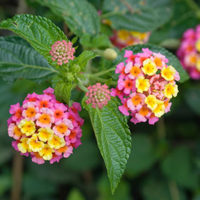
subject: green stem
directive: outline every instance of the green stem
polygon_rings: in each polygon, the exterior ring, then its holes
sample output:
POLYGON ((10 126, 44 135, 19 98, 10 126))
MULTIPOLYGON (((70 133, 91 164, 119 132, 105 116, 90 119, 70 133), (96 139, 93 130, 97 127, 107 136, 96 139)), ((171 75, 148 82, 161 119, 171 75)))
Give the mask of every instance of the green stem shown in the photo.
MULTIPOLYGON (((104 83, 108 81, 108 79, 100 78, 101 77, 92 76, 92 74, 88 77, 91 79, 102 82, 103 83, 104 83)), ((114 81, 110 81, 108 82, 112 85, 116 85, 116 82, 114 81)))
POLYGON ((21 198, 21 189, 22 183, 23 167, 23 163, 22 156, 17 152, 15 152, 13 160, 13 172, 12 177, 13 175, 13 180, 11 194, 11 200, 20 200, 21 198))
POLYGON ((85 74, 88 76, 93 76, 98 77, 106 74, 110 72, 115 70, 115 68, 111 68, 107 70, 106 70, 93 74, 85 74))
POLYGON ((177 185, 174 181, 170 181, 169 183, 169 187, 172 200, 180 200, 179 192, 178 189, 177 185))
POLYGON ((157 126, 157 131, 159 139, 161 140, 165 139, 166 135, 166 130, 164 120, 164 118, 162 118, 158 121, 157 126))
POLYGON ((78 82, 78 87, 84 92, 88 92, 88 89, 87 89, 79 78, 77 78, 78 82))
POLYGON ((195 11, 197 17, 200 19, 200 8, 194 0, 185 0, 189 7, 194 11, 195 11))

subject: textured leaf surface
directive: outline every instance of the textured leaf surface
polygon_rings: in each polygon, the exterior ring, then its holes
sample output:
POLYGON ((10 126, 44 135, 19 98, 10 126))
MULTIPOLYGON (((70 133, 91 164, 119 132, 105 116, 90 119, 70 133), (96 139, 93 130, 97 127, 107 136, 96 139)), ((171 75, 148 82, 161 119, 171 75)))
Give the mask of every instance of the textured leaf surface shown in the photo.
POLYGON ((5 20, 0 23, 0 28, 2 29, 6 29, 12 31, 29 42, 33 48, 34 48, 50 62, 51 62, 51 57, 49 53, 51 49, 51 47, 56 41, 67 40, 67 38, 63 32, 54 24, 48 19, 44 17, 31 15, 27 14, 23 14, 21 15, 17 15, 12 18, 5 20))
POLYGON ((167 50, 161 47, 154 45, 149 44, 145 44, 143 45, 137 45, 128 47, 123 49, 117 58, 114 63, 115 65, 120 62, 123 62, 124 60, 124 54, 125 50, 132 50, 134 54, 141 52, 142 52, 142 48, 148 48, 152 51, 158 53, 158 52, 164 55, 168 58, 168 65, 172 65, 179 73, 180 77, 180 82, 182 83, 189 79, 189 77, 185 70, 184 70, 177 57, 173 54, 167 50))
POLYGON ((0 37, 0 76, 1 76, 5 79, 13 81, 14 80, 18 78, 35 79, 44 79, 56 72, 55 71, 42 56, 31 47, 27 44, 27 42, 19 38, 15 37, 0 37))
POLYGON ((149 0, 145 1, 135 0, 105 0, 103 6, 103 10, 111 13, 108 13, 106 18, 112 21, 112 26, 116 29, 122 29, 133 30, 143 32, 151 31, 157 28, 169 20, 171 15, 171 0, 153 0, 155 1, 149 0))
POLYGON ((87 34, 94 35, 98 34, 98 33, 100 29, 100 21, 99 16, 96 10, 95 9, 88 1, 84 0, 55 0, 36 0, 43 5, 48 7, 57 15, 62 16, 65 21, 71 30, 73 32, 79 36, 83 34, 87 34))
POLYGON ((124 172, 126 165, 131 149, 131 139, 130 132, 128 128, 126 117, 122 115, 118 109, 119 104, 117 100, 113 98, 103 109, 93 108, 91 106, 84 103, 85 99, 84 97, 83 102, 84 106, 89 113, 90 117, 94 130, 97 141, 97 143, 106 166, 108 175, 111 185, 112 192, 114 192, 119 183, 121 177, 124 172))

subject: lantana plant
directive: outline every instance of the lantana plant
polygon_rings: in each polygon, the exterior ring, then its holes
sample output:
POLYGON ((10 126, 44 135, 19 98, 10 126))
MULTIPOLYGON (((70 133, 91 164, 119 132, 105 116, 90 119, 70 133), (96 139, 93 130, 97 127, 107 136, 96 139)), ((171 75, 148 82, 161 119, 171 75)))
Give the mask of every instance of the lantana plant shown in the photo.
MULTIPOLYGON (((178 84, 184 82, 188 78, 187 74, 176 57, 164 48, 149 44, 144 44, 129 46, 121 50, 116 49, 110 41, 108 35, 99 28, 103 19, 111 20, 113 29, 120 30, 132 30, 149 33, 167 20, 164 18, 159 20, 159 24, 156 24, 158 19, 152 17, 151 12, 143 13, 145 9, 141 11, 141 15, 149 15, 150 21, 146 20, 143 26, 137 23, 138 15, 131 11, 132 7, 125 9, 119 1, 118 6, 124 9, 123 17, 119 19, 120 13, 113 13, 114 6, 110 5, 113 1, 105 0, 103 13, 100 17, 97 11, 90 3, 85 0, 64 1, 54 0, 43 1, 37 0, 40 4, 48 7, 63 18, 70 30, 75 35, 69 37, 57 26, 47 18, 28 14, 17 15, 0 23, 0 28, 12 31, 19 36, 0 37, 0 44, 1 51, 0 58, 0 75, 6 80, 12 81, 21 78, 37 81, 50 80, 49 87, 40 94, 28 94, 24 101, 10 106, 10 112, 11 116, 8 120, 8 135, 13 138, 12 146, 24 156, 30 156, 33 162, 40 164, 47 162, 53 163, 70 156, 75 148, 81 144, 82 129, 83 121, 80 111, 85 109, 89 114, 99 150, 104 160, 113 193, 116 189, 124 172, 131 149, 131 143, 131 134, 128 123, 129 120, 135 124, 148 122, 150 124, 156 123, 165 113, 169 112, 172 105, 170 101, 172 97, 176 97, 178 93, 178 84), (73 94, 74 90, 84 97, 78 103, 73 94), (134 17, 133 24, 126 22, 134 17), (121 23, 127 26, 122 28, 121 23)), ((149 4, 144 6, 159 16, 160 8, 153 7, 149 4)), ((163 6, 162 13, 168 16, 168 10, 163 6)))

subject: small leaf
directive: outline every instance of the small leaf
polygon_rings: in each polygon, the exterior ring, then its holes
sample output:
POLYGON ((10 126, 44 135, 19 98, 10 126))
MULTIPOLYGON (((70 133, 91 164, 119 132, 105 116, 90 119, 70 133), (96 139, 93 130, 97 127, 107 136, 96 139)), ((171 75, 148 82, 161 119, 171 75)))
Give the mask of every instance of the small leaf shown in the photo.
POLYGON ((46 79, 51 75, 52 75, 56 72, 41 55, 28 45, 27 42, 17 37, 0 37, 0 76, 7 80, 13 81, 18 78, 23 78, 27 79, 36 80, 46 79))
POLYGON ((97 48, 100 49, 104 49, 110 47, 111 47, 111 43, 108 37, 104 34, 100 34, 95 36, 91 36, 87 34, 86 34, 81 37, 80 42, 84 47, 85 48, 89 48, 93 49, 97 48))
POLYGON ((99 33, 100 29, 100 19, 98 14, 95 8, 86 0, 72 0, 74 1, 66 0, 61 0, 63 1, 57 0, 37 0, 37 2, 43 5, 48 7, 57 15, 61 16, 69 27, 73 33, 77 34, 78 36, 82 36, 82 34, 86 34, 95 35, 99 33))
POLYGON ((158 53, 160 53, 164 55, 168 58, 168 65, 172 65, 179 73, 180 77, 180 83, 182 83, 189 79, 189 77, 185 70, 184 70, 182 65, 180 63, 177 57, 173 54, 167 50, 161 47, 155 45, 149 44, 145 44, 143 45, 138 45, 127 47, 122 50, 117 58, 114 63, 115 65, 120 62, 123 62, 124 60, 124 54, 125 50, 132 50, 134 54, 141 52, 142 52, 142 48, 148 48, 152 51, 158 53))
POLYGON ((36 50, 42 55, 51 63, 52 63, 51 57, 50 54, 51 47, 56 41, 67 40, 67 38, 63 32, 54 24, 48 19, 44 17, 31 15, 27 14, 23 14, 21 15, 17 15, 12 18, 5 20, 0 23, 0 29, 6 29, 12 31, 30 43, 32 47, 36 50))
POLYGON ((111 24, 114 29, 122 29, 131 30, 142 32, 148 32, 154 30, 169 20, 171 16, 171 1, 169 0, 153 0, 155 1, 149 0, 144 1, 136 0, 105 0, 103 6, 103 10, 109 13, 105 13, 105 18, 110 20, 113 23, 111 24))
POLYGON ((97 56, 96 53, 95 53, 91 51, 86 51, 88 50, 84 51, 78 56, 74 62, 80 66, 81 67, 81 71, 83 71, 89 60, 90 60, 96 57, 97 56))
POLYGON ((165 175, 171 179, 175 181, 182 186, 184 186, 187 188, 191 189, 195 189, 198 185, 198 179, 197 172, 196 174, 192 167, 190 150, 188 148, 184 147, 178 147, 166 157, 162 164, 162 169, 165 175))
POLYGON ((126 117, 119 112, 118 107, 119 105, 117 100, 113 98, 109 101, 108 105, 107 105, 101 109, 96 108, 96 109, 92 108, 91 105, 86 105, 84 97, 83 104, 85 108, 89 113, 90 117, 97 141, 97 143, 106 166, 109 179, 110 180, 112 193, 114 192, 118 185, 120 181, 120 179, 124 172, 126 165, 131 149, 131 139, 130 132, 128 128, 126 117))
POLYGON ((65 82, 61 80, 58 82, 57 82, 54 89, 55 89, 55 95, 57 100, 65 103, 69 105, 71 95, 71 91, 73 86, 72 87, 72 83, 68 82, 65 82))

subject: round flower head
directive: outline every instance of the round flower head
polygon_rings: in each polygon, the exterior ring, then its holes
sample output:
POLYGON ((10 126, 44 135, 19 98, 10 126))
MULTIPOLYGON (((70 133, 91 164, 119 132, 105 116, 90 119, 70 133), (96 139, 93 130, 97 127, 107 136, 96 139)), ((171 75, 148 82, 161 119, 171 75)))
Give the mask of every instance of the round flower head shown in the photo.
POLYGON ((64 40, 62 41, 57 41, 53 44, 51 48, 50 55, 52 56, 52 60, 57 62, 58 65, 62 65, 67 63, 70 61, 68 60, 73 60, 74 58, 74 54, 75 50, 72 46, 72 43, 71 42, 67 42, 64 40))
POLYGON ((45 90, 44 89, 43 94, 39 95, 35 93, 27 95, 21 107, 19 103, 15 105, 11 105, 10 110, 10 114, 12 115, 8 120, 8 132, 9 136, 15 139, 12 143, 13 147, 23 155, 28 156, 29 154, 32 158, 32 161, 39 164, 43 164, 47 160, 51 163, 58 162, 62 157, 66 158, 72 154, 74 147, 78 147, 81 143, 80 139, 82 135, 81 127, 83 124, 83 119, 79 116, 78 112, 81 108, 79 103, 75 103, 70 107, 62 103, 57 101, 54 95, 54 90, 51 88, 49 88, 45 90))
POLYGON ((125 62, 119 63, 116 68, 116 72, 119 76, 117 87, 112 89, 111 94, 112 96, 116 96, 120 98, 122 105, 118 108, 123 114, 127 116, 131 115, 131 122, 136 123, 149 121, 149 124, 153 124, 158 121, 161 116, 169 111, 171 106, 170 99, 177 96, 178 91, 178 87, 176 83, 180 78, 178 73, 173 66, 167 65, 168 59, 162 54, 153 52, 148 49, 142 49, 142 53, 133 54, 133 51, 126 50, 124 57, 126 58, 125 62))
POLYGON ((189 74, 192 79, 200 79, 200 25, 199 25, 195 28, 197 29, 189 29, 183 34, 183 38, 182 39, 181 44, 177 52, 177 56, 178 56, 183 66, 189 74))
POLYGON ((125 47, 134 45, 138 44, 142 44, 147 42, 149 38, 150 34, 149 32, 145 33, 135 32, 137 31, 120 30, 114 30, 113 33, 112 37, 110 39, 113 44, 114 45, 120 49, 125 47))
POLYGON ((86 89, 88 89, 88 93, 87 91, 86 96, 88 97, 86 101, 87 104, 92 104, 92 107, 95 108, 97 107, 101 109, 102 108, 106 105, 107 105, 107 104, 110 99, 110 92, 107 85, 102 85, 99 83, 96 84, 92 86, 90 86, 86 89))

